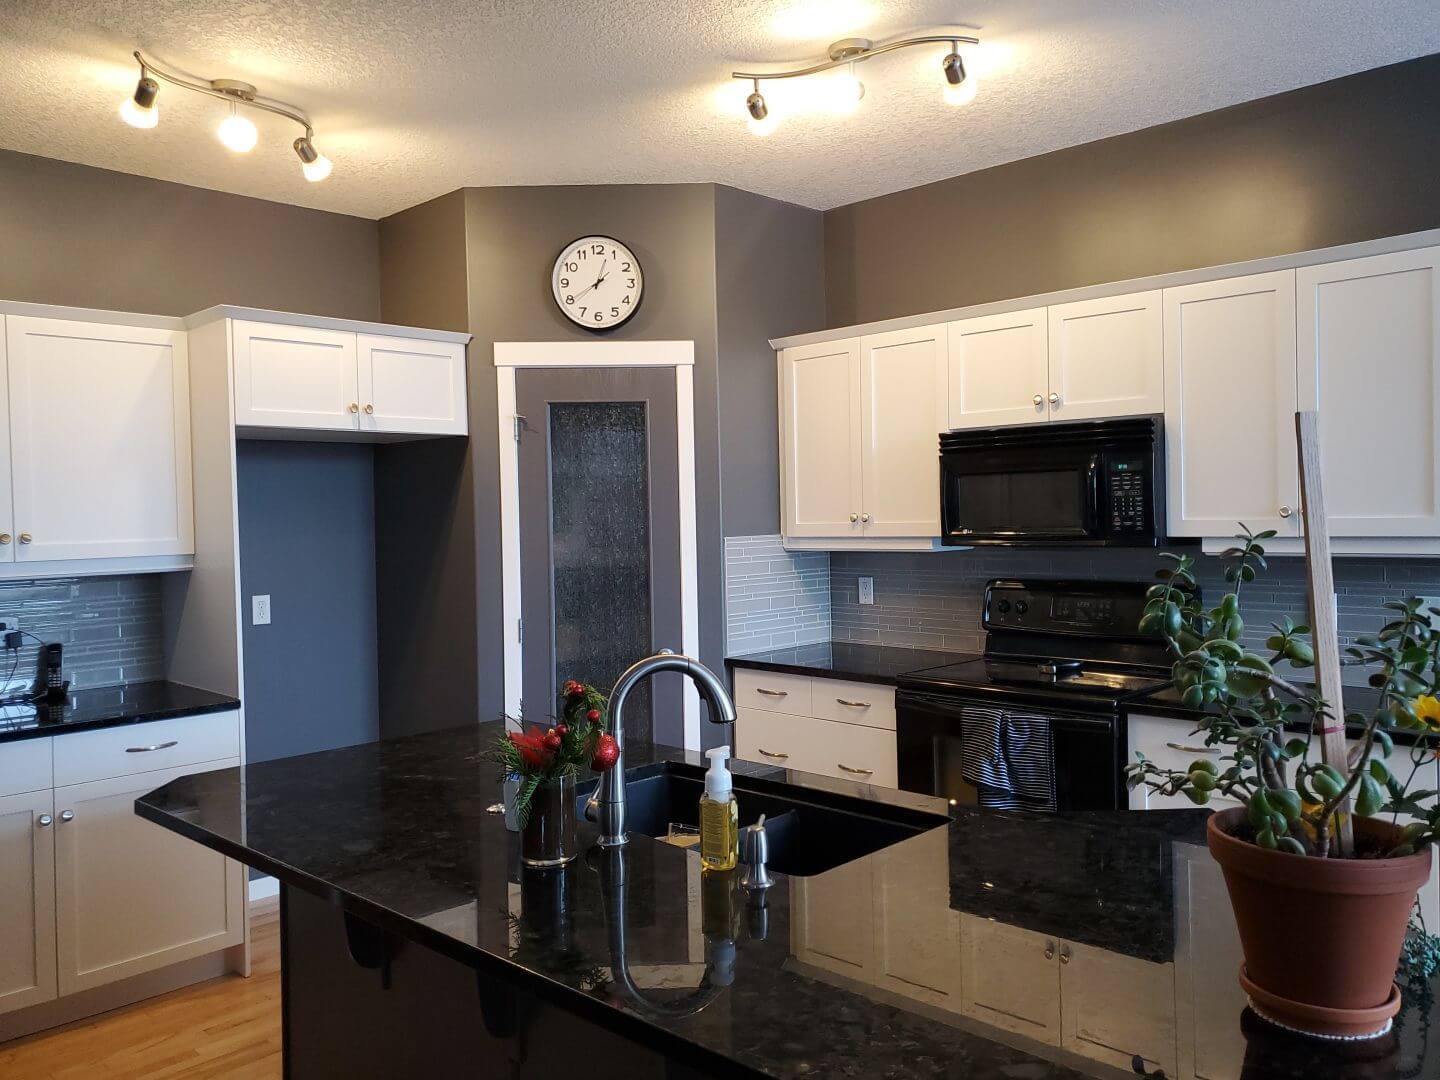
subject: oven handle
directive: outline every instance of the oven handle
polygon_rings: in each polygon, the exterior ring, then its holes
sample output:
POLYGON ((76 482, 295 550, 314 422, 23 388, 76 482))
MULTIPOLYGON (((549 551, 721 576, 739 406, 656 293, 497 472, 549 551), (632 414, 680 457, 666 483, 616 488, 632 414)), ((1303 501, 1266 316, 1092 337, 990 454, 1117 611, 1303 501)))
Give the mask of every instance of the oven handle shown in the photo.
MULTIPOLYGON (((956 713, 957 723, 960 719, 959 713, 966 706, 995 708, 994 702, 902 690, 898 690, 896 697, 897 724, 904 722, 903 707, 909 705, 956 713)), ((1025 711, 1044 715, 1055 726, 1071 730, 1115 731, 1117 726, 1115 717, 1090 716, 1048 711, 1028 706, 1025 711)))

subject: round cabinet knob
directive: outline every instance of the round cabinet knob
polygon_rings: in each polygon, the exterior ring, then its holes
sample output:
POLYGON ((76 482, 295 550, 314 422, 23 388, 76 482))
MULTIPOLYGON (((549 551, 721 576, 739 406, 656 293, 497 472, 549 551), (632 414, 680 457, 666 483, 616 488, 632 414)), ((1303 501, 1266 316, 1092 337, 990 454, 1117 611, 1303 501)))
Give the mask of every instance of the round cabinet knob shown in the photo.
POLYGON ((1293 512, 1291 507, 1287 505, 1283 505, 1279 507, 1279 517, 1287 519, 1291 516, 1293 512))
POLYGON ((1065 948, 1061 950, 1059 959, 1062 964, 1068 964, 1071 959, 1071 954, 1069 948, 1065 948))
POLYGON ((1047 941, 1043 956, 1047 960, 1052 960, 1055 956, 1055 949, 1053 943, 1047 941))
POLYGON ((848 516, 851 523, 856 523, 859 519, 859 515, 856 513, 852 513, 848 516))
POLYGON ((73 811, 68 809, 61 812, 60 816, 60 820, 67 823, 73 820, 75 815, 73 811))
POLYGON ((31 534, 22 532, 19 536, 19 540, 21 544, 26 545, 32 543, 32 538, 31 534))
POLYGON ((11 533, 5 532, 0 533, 0 545, 7 545, 11 543, 12 539, 11 533))
POLYGON ((352 414, 357 414, 359 411, 359 404, 356 402, 351 402, 348 407, 348 411, 352 414))
POLYGON ((1058 406, 1060 399, 1058 393, 1051 393, 1048 398, 1049 403, 1053 406, 1058 406))
POLYGON ((869 513, 861 513, 861 522, 869 522, 871 519, 869 513))
POLYGON ((1044 402, 1043 396, 1039 394, 1035 394, 1032 399, 1034 405, 1038 407, 1043 406, 1044 402))
POLYGON ((367 403, 364 408, 365 413, 368 415, 373 415, 375 410, 373 404, 367 403))
POLYGON ((51 826, 53 820, 49 814, 42 814, 38 819, 37 823, 39 827, 43 828, 51 826))

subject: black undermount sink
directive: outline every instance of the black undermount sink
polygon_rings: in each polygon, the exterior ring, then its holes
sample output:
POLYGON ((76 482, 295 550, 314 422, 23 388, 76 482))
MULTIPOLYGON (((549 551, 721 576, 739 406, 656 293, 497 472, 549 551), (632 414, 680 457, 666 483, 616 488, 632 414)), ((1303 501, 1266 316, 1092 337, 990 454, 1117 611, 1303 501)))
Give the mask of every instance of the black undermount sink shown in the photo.
MULTIPOLYGON (((946 823, 946 817, 903 808, 736 776, 733 781, 741 828, 754 823, 764 813, 771 871, 802 877, 819 874, 946 823)), ((626 783, 628 831, 652 837, 666 837, 671 823, 698 826, 699 802, 703 789, 703 769, 669 761, 655 769, 638 770, 626 783)), ((579 798, 582 814, 587 795, 579 798)))

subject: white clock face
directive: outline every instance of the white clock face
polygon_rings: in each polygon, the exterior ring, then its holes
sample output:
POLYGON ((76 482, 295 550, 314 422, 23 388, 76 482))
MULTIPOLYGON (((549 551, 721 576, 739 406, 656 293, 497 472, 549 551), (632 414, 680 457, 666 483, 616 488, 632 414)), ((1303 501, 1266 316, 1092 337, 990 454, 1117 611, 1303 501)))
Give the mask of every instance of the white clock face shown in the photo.
POLYGON ((639 262, 626 246, 613 238, 598 235, 584 237, 569 244, 557 258, 552 274, 552 290, 556 304, 564 314, 577 324, 592 330, 604 330, 619 326, 632 316, 640 302, 643 290, 643 277, 639 262))

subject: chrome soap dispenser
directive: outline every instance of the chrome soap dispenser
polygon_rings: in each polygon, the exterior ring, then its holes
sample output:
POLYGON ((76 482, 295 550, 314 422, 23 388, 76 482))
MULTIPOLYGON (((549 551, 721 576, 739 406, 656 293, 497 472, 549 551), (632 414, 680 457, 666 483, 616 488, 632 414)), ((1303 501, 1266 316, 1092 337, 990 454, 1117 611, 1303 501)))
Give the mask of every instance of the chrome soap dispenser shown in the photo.
POLYGON ((739 843, 738 806, 733 794, 732 778, 726 764, 731 752, 728 745, 708 750, 705 755, 711 760, 704 779, 704 790, 699 807, 700 829, 700 851, 703 869, 715 871, 731 871, 737 864, 739 843))

